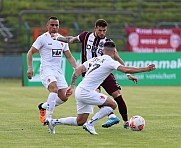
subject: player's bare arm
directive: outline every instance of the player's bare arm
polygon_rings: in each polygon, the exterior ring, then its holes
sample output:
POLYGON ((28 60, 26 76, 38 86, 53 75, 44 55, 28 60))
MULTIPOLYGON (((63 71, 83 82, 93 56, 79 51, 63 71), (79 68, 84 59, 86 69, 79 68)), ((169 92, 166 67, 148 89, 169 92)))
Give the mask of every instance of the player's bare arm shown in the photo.
POLYGON ((145 72, 152 71, 156 69, 155 64, 151 64, 146 67, 140 68, 135 67, 127 66, 120 65, 117 70, 124 73, 132 73, 130 74, 136 73, 145 72))
POLYGON ((114 55, 114 59, 120 63, 120 64, 125 65, 123 60, 119 57, 117 50, 116 50, 114 55))
MULTIPOLYGON (((120 63, 120 64, 125 65, 124 62, 120 57, 117 51, 117 49, 115 52, 114 59, 120 63)), ((137 84, 138 80, 137 78, 133 76, 129 73, 126 73, 127 76, 129 80, 131 80, 135 83, 137 84)))
POLYGON ((53 36, 52 38, 55 40, 61 41, 67 43, 79 43, 80 42, 77 36, 76 37, 72 36, 68 36, 64 37, 60 36, 53 36))
POLYGON ((79 67, 75 68, 75 69, 72 76, 71 85, 69 86, 74 87, 75 85, 75 83, 78 77, 84 72, 86 72, 86 69, 84 65, 80 65, 79 67))
POLYGON ((66 91, 66 96, 69 97, 73 92, 77 78, 84 72, 87 70, 85 69, 84 65, 82 65, 76 68, 75 69, 72 76, 71 83, 67 90, 66 91))
POLYGON ((129 78, 127 79, 132 80, 136 85, 138 82, 138 78, 137 78, 134 76, 130 74, 126 76, 129 78))
POLYGON ((36 48, 32 47, 31 47, 27 54, 27 67, 28 65, 27 75, 28 79, 31 79, 33 75, 32 61, 32 58, 33 54, 38 53, 38 50, 36 48))

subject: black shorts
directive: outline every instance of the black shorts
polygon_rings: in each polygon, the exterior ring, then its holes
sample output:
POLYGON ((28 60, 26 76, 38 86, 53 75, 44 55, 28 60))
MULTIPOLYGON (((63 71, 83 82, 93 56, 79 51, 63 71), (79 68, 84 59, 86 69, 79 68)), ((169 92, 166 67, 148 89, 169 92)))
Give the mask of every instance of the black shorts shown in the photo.
POLYGON ((121 90, 121 88, 119 84, 117 83, 115 78, 113 74, 111 73, 103 82, 100 86, 102 86, 109 95, 112 95, 112 93, 118 90, 121 90))

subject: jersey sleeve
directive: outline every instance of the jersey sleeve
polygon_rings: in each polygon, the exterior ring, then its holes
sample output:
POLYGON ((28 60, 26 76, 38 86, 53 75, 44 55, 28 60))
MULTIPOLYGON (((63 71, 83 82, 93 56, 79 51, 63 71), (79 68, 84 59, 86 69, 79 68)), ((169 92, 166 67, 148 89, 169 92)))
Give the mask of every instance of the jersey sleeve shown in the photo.
POLYGON ((117 69, 121 64, 119 62, 112 59, 111 60, 109 63, 111 64, 112 68, 113 69, 117 70, 117 69))
POLYGON ((87 33, 89 32, 85 31, 81 33, 78 35, 78 37, 79 41, 83 42, 87 33))
MULTIPOLYGON (((63 51, 71 50, 69 48, 69 44, 61 41, 57 41, 62 45, 63 45, 63 51)), ((64 37, 60 34, 58 34, 59 37, 64 37)))
POLYGON ((63 50, 65 51, 70 50, 69 47, 68 43, 65 43, 61 42, 66 45, 64 45, 64 49, 63 50))
POLYGON ((39 36, 35 41, 32 46, 38 50, 43 46, 42 41, 42 36, 39 36))
POLYGON ((83 63, 83 64, 86 69, 86 72, 88 70, 89 66, 90 60, 86 61, 83 63))

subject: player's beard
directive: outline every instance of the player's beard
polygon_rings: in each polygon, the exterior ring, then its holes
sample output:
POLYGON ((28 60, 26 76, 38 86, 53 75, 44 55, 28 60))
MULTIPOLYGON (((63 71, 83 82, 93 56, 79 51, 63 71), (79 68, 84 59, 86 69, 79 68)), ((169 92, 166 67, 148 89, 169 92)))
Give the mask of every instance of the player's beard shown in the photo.
POLYGON ((98 38, 103 39, 105 38, 105 35, 98 35, 100 36, 97 35, 98 38))
POLYGON ((106 38, 104 37, 106 36, 102 36, 98 38, 103 39, 106 38))
POLYGON ((51 33, 55 33, 53 34, 58 33, 58 30, 57 29, 53 29, 49 32, 51 33))

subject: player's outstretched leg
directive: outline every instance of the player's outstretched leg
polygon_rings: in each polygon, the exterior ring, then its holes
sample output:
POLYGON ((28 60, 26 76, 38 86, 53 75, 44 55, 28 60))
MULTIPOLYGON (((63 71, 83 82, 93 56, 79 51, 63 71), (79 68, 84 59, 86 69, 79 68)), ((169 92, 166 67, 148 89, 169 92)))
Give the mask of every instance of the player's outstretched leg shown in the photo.
POLYGON ((116 98, 113 99, 117 102, 119 111, 120 115, 121 114, 123 121, 124 121, 123 126, 125 129, 129 129, 129 124, 127 111, 127 107, 125 102, 122 96, 123 95, 120 95, 116 98))

